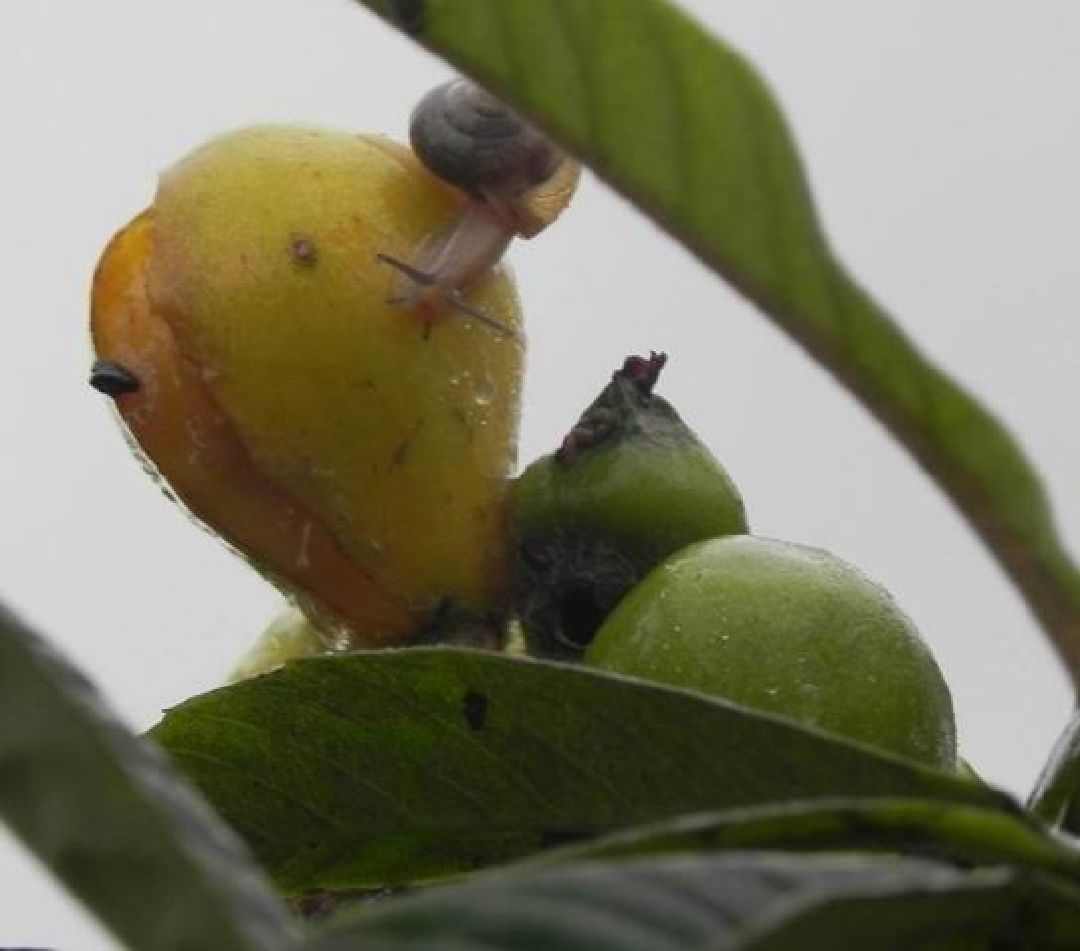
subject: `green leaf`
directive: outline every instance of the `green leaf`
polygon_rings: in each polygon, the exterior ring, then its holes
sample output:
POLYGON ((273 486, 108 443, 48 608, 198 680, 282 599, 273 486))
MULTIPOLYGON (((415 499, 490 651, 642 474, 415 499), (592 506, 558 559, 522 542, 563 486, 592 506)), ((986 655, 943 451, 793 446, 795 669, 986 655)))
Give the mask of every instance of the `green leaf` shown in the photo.
POLYGON ((901 441, 964 514, 1026 598, 1076 680, 1080 678, 1080 576, 1057 531, 1045 492, 1015 439, 978 402, 927 360, 880 306, 842 269, 823 234, 794 142, 774 98, 754 69, 739 55, 666 0, 360 0, 525 112, 731 283, 821 362, 901 441))
POLYGON ((759 806, 716 813, 702 813, 617 832, 593 841, 548 852, 534 860, 538 864, 617 859, 687 852, 769 850, 792 852, 875 852, 925 856, 968 867, 1009 864, 1059 875, 1080 883, 1080 851, 1067 845, 1026 817, 963 804, 928 800, 881 799, 877 800, 827 800, 759 806))
POLYGON ((1064 826, 1070 832, 1080 835, 1080 713, 1076 713, 1055 745, 1047 762, 1043 769, 1029 798, 1028 807, 1031 812, 1054 827, 1064 826))
POLYGON ((710 948, 737 948, 741 951, 804 951, 808 948, 856 948, 860 951, 931 951, 1002 951, 1006 949, 1039 949, 1043 951, 1064 951, 1080 946, 1080 896, 1075 889, 1058 881, 1011 870, 988 871, 957 882, 893 883, 873 880, 848 892, 812 898, 779 908, 729 946, 721 942, 710 948))
POLYGON ((775 854, 738 853, 720 856, 686 856, 612 863, 586 863, 539 871, 507 871, 475 878, 471 882, 389 902, 337 920, 313 944, 313 951, 339 951, 372 945, 383 951, 474 949, 516 951, 684 951, 688 949, 811 948, 917 948, 988 947, 987 937, 1003 942, 993 947, 1013 947, 1009 940, 1040 941, 1038 948, 1076 947, 1066 942, 1080 940, 1080 903, 1070 888, 1003 869, 969 873, 921 860, 798 856, 775 854))
POLYGON ((273 674, 200 696, 170 711, 153 734, 216 807, 243 834, 280 886, 290 892, 321 888, 376 886, 465 871, 561 842, 686 812, 813 797, 858 796, 913 796, 1008 808, 1002 794, 773 717, 692 693, 583 668, 454 648, 411 648, 296 661, 273 674))
POLYGON ((265 951, 295 947, 296 926, 234 836, 183 781, 174 775, 159 750, 121 727, 89 683, 22 623, 0 606, 0 815, 32 851, 122 940, 141 951, 178 951, 197 948, 218 951, 265 951))

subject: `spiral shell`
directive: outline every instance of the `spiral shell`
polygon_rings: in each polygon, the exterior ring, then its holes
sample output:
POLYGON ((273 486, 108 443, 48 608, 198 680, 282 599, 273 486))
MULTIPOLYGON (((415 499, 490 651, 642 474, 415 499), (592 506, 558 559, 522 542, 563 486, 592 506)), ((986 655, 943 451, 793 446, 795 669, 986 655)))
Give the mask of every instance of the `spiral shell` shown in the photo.
POLYGON ((458 79, 435 88, 423 98, 413 111, 410 128, 410 140, 414 151, 423 164, 442 179, 475 196, 490 195, 508 196, 528 190, 552 177, 564 161, 564 155, 538 130, 523 120, 498 99, 467 80, 458 79))

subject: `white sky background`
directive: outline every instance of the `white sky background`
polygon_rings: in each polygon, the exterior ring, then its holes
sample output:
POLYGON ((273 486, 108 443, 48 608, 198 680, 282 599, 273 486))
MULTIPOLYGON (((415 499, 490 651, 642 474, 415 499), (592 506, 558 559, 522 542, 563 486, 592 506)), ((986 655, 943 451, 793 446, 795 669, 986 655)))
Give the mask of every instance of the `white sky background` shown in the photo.
MULTIPOLYGON (((145 729, 164 707, 214 685, 278 607, 278 594, 165 502, 128 453, 101 397, 88 388, 87 294, 91 269, 107 237, 151 199, 157 173, 207 137, 241 124, 293 120, 404 136, 411 104, 450 71, 346 0, 53 0, 47 4, 0 0, 0 467, 0 593, 85 668, 130 723, 145 729)), ((1080 120, 1078 113, 1080 6, 1068 0, 908 2, 699 0, 685 4, 752 57, 777 90, 801 142, 827 229, 849 266, 937 360, 975 390, 1018 431, 1051 488, 1064 529, 1075 545, 1080 527, 1080 452, 1076 424, 1080 120)), ((756 532, 829 548, 883 582, 920 625, 953 688, 964 754, 988 778, 1023 795, 1071 708, 1065 681, 1027 612, 972 535, 911 462, 849 397, 779 332, 603 186, 589 178, 565 218, 541 238, 511 252, 527 312, 531 347, 520 451, 523 463, 550 449, 626 353, 663 349, 671 358, 660 387, 740 482, 756 532)), ((0 829, 0 944, 94 950, 114 947, 0 829)))

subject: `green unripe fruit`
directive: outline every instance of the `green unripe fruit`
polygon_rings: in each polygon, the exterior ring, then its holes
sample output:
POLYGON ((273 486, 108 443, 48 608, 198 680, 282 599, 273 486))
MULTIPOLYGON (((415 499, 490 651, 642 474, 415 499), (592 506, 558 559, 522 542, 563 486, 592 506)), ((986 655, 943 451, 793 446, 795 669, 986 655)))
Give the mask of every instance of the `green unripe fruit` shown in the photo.
POLYGON ((510 500, 515 552, 515 604, 531 654, 562 659, 579 659, 601 623, 628 590, 662 559, 693 541, 747 531, 745 509, 737 487, 709 450, 696 438, 669 403, 652 392, 666 357, 654 353, 649 359, 630 356, 564 440, 561 449, 532 463, 512 485, 510 500))
POLYGON ((711 540, 688 547, 665 561, 625 597, 598 633, 584 660, 597 667, 700 691, 754 708, 784 715, 803 724, 868 744, 949 772, 956 770, 956 740, 950 692, 934 659, 912 623, 883 588, 828 552, 779 541, 744 536, 711 540))

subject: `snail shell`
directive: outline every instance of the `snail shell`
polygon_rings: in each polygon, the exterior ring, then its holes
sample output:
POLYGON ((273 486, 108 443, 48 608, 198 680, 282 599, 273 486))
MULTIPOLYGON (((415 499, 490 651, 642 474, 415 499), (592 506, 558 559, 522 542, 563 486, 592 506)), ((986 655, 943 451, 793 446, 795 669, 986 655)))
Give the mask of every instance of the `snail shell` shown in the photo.
POLYGON ((428 330, 434 317, 450 308, 475 318, 501 334, 514 336, 511 331, 467 303, 461 293, 497 263, 514 237, 532 238, 553 222, 569 204, 580 175, 580 168, 545 136, 492 95, 467 80, 457 79, 434 89, 414 108, 409 129, 413 152, 432 173, 471 196, 460 213, 444 230, 426 237, 406 261, 381 253, 377 258, 399 271, 388 302, 406 305, 423 316, 428 330))
POLYGON ((410 129, 411 146, 419 158, 435 175, 476 197, 496 197, 505 200, 535 187, 551 178, 566 160, 562 152, 542 133, 526 122, 499 100, 471 82, 459 79, 435 88, 422 99, 413 111, 410 129))

